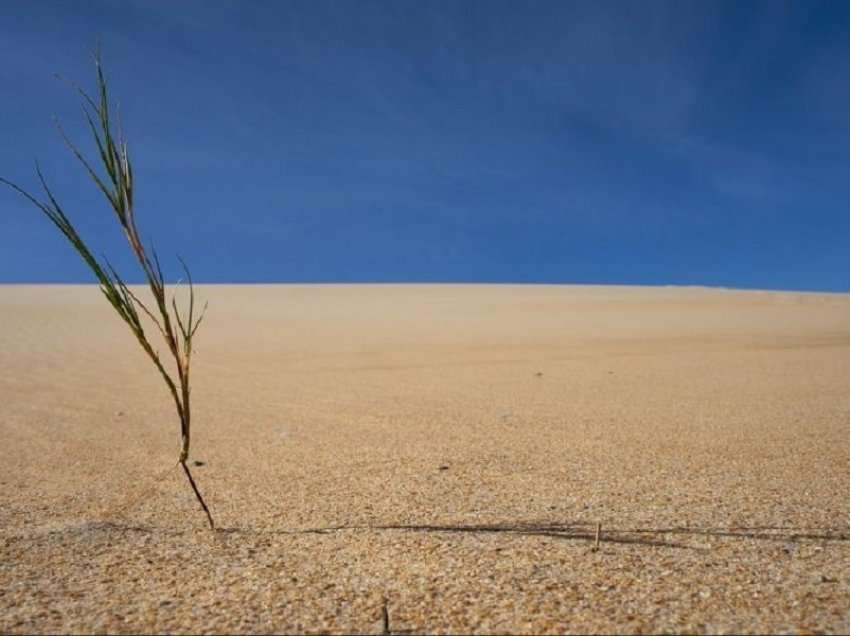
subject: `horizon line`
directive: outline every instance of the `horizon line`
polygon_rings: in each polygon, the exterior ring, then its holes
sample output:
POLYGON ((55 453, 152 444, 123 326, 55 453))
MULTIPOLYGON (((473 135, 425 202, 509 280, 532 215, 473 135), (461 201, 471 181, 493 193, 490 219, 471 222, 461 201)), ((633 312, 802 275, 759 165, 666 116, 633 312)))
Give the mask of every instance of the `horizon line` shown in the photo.
MULTIPOLYGON (((554 282, 504 281, 341 281, 323 280, 321 281, 297 281, 253 282, 249 281, 207 282, 194 282, 194 287, 211 286, 370 286, 496 286, 531 287, 598 287, 700 289, 716 291, 841 295, 850 296, 850 290, 835 290, 753 287, 686 283, 682 284, 670 283, 554 282)), ((0 287, 25 286, 60 286, 64 287, 81 286, 99 287, 98 282, 0 281, 0 287)), ((172 286, 185 285, 184 281, 179 280, 172 282, 166 281, 165 285, 172 286)), ((131 282, 130 286, 147 287, 147 282, 131 282)))

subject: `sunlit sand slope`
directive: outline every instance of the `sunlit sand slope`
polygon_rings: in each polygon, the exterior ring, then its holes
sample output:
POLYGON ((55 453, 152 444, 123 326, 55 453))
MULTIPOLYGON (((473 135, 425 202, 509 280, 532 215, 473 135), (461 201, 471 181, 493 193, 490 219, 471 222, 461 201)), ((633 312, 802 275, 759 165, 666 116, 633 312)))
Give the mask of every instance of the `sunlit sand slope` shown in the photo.
POLYGON ((193 393, 195 474, 221 530, 212 535, 181 473, 173 468, 179 449, 178 423, 168 393, 128 331, 92 286, 0 286, 0 632, 379 632, 384 598, 391 630, 422 632, 850 631, 850 300, 849 296, 672 288, 392 285, 388 286, 201 286, 197 293, 211 305, 197 337, 193 393), (596 524, 603 530, 594 552, 596 524))

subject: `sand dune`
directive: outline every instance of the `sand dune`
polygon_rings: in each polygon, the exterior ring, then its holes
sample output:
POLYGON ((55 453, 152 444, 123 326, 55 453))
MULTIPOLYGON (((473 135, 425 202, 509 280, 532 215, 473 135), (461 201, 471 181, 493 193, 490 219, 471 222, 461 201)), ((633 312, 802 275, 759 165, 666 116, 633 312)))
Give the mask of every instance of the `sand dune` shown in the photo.
POLYGON ((428 632, 850 631, 850 296, 677 288, 422 285, 201 286, 198 293, 211 304, 197 341, 193 391, 196 476, 222 529, 213 535, 174 463, 179 449, 178 425, 165 389, 123 325, 92 286, 2 286, 0 294, 0 632, 294 632, 377 632, 385 598, 392 631, 428 632), (602 526, 600 549, 592 551, 596 523, 602 526))

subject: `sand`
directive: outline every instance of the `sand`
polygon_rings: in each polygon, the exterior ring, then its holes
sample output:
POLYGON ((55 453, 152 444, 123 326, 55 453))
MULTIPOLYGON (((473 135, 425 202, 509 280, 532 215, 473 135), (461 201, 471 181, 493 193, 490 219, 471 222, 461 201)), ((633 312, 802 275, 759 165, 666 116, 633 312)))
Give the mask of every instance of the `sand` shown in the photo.
POLYGON ((533 286, 328 286, 200 286, 198 293, 211 304, 198 336, 194 372, 194 472, 221 530, 211 534, 182 474, 173 467, 179 450, 178 425, 170 399, 155 371, 93 286, 4 286, 0 296, 0 632, 380 632, 385 601, 392 632, 849 632, 850 611, 850 296, 677 288, 533 286), (600 548, 594 552, 595 524, 601 524, 600 548))

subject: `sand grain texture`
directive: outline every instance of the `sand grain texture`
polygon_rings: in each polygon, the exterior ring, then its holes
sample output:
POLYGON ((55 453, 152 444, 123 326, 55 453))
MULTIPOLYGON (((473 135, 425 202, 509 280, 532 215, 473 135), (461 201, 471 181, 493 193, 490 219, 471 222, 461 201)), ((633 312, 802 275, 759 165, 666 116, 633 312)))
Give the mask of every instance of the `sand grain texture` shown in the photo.
POLYGON ((386 286, 200 286, 211 308, 198 336, 193 378, 195 474, 222 531, 212 535, 175 463, 179 447, 178 423, 167 392, 126 329, 92 286, 4 286, 0 295, 0 632, 379 632, 383 597, 387 599, 391 628, 398 632, 849 632, 850 613, 850 296, 695 289, 532 286, 386 286), (596 523, 603 524, 600 549, 592 551, 596 523))

